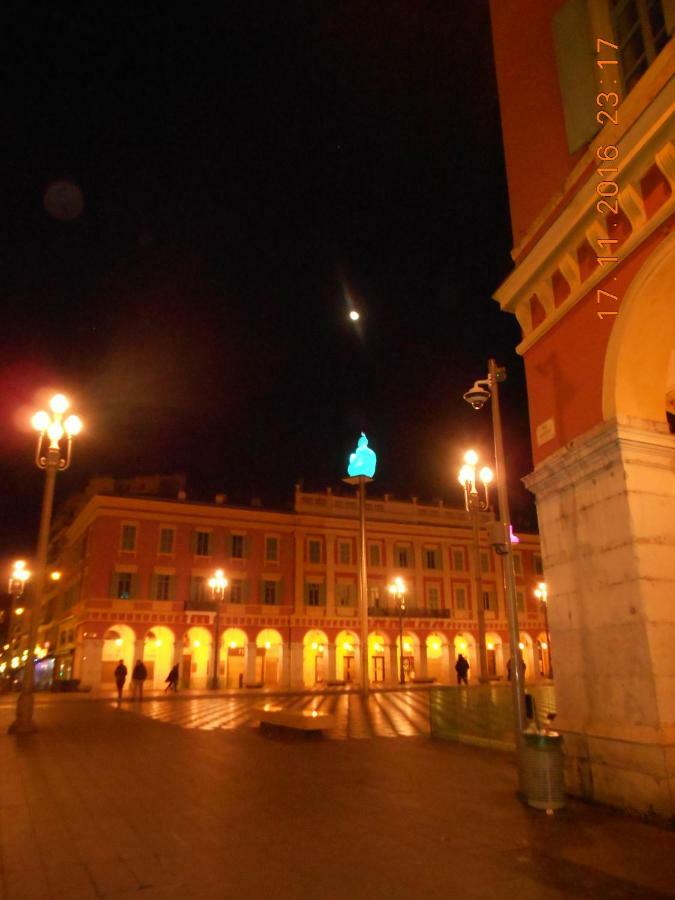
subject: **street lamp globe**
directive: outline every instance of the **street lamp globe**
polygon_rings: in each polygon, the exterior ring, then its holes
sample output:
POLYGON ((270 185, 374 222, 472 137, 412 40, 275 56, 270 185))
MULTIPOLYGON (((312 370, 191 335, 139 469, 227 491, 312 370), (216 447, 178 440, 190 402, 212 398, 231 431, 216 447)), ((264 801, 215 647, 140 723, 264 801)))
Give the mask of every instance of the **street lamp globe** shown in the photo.
POLYGON ((481 468, 479 474, 479 478, 484 485, 490 484, 494 479, 494 474, 491 468, 487 466, 481 468))
POLYGON ((69 408, 69 402, 65 395, 59 393, 52 397, 49 405, 54 413, 59 416, 63 414, 69 408))

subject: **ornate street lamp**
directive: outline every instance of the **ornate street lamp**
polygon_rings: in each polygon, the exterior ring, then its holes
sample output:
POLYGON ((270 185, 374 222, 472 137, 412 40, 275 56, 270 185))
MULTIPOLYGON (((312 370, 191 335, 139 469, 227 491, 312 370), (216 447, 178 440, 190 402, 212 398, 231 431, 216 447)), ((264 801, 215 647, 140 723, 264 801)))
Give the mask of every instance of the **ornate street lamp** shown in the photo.
POLYGON ((537 586, 534 590, 534 594, 540 601, 544 615, 548 658, 549 678, 553 679, 553 669, 551 643, 547 608, 548 596, 547 586, 545 582, 539 582, 537 586))
POLYGON ((479 659, 480 671, 479 679, 482 684, 488 681, 488 672, 485 625, 485 613, 482 596, 482 586, 480 548, 480 513, 489 508, 489 485, 493 480, 494 476, 492 470, 488 466, 481 467, 478 477, 483 487, 484 497, 480 498, 476 484, 476 468, 479 458, 477 453, 473 450, 465 452, 464 463, 460 470, 458 479, 464 490, 465 509, 470 515, 472 526, 474 568, 474 584, 479 636, 479 659))
POLYGON ((489 359, 487 378, 475 382, 472 388, 462 396, 476 410, 482 409, 488 401, 492 399, 492 413, 497 485, 499 505, 499 524, 501 553, 504 557, 504 572, 511 653, 514 661, 512 681, 516 745, 520 788, 524 790, 524 759, 525 747, 523 734, 525 729, 524 681, 521 652, 519 646, 520 640, 517 607, 516 587, 510 524, 510 514, 507 485, 507 473, 504 453, 498 385, 506 379, 506 368, 497 366, 495 359, 489 359))
POLYGON ((73 438, 82 430, 82 423, 78 416, 70 415, 64 421, 63 417, 69 406, 69 400, 62 394, 55 394, 49 404, 51 412, 41 411, 35 413, 31 420, 33 427, 38 433, 35 460, 37 467, 45 470, 45 480, 35 564, 35 572, 28 595, 26 608, 29 613, 28 648, 21 692, 17 701, 16 718, 9 728, 9 733, 22 733, 36 731, 33 718, 34 659, 41 599, 45 577, 46 565, 56 474, 68 468, 71 462, 73 438))
POLYGON ((26 581, 31 577, 31 573, 26 567, 26 562, 22 560, 17 560, 13 565, 9 580, 8 593, 14 598, 19 598, 23 593, 26 581))
POLYGON ((398 575, 388 589, 395 598, 398 604, 399 616, 400 644, 399 648, 400 660, 400 681, 401 685, 405 685, 405 677, 403 651, 404 650, 403 643, 404 636, 403 629, 403 620, 406 608, 406 586, 404 580, 398 575))
POLYGON ((215 629, 213 647, 214 645, 213 658, 213 674, 211 684, 212 689, 217 690, 219 686, 219 673, 220 633, 220 605, 223 599, 225 590, 228 585, 228 579, 226 578, 222 569, 217 569, 208 582, 215 605, 215 629))

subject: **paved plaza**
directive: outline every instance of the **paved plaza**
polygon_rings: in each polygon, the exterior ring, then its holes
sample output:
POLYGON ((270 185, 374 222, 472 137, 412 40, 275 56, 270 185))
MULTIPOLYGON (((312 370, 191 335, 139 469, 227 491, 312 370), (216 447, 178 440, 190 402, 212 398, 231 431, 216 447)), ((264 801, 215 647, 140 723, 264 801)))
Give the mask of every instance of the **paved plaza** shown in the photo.
POLYGON ((366 707, 358 695, 285 696, 284 705, 333 710, 339 726, 323 740, 262 736, 254 725, 252 706, 261 702, 259 697, 154 698, 118 706, 108 698, 40 697, 35 712, 41 731, 17 738, 5 734, 15 698, 5 696, 0 703, 0 814, 3 898, 223 898, 463 898, 650 898, 675 896, 675 833, 596 807, 574 802, 554 817, 526 808, 515 797, 515 769, 511 755, 431 740, 427 735, 425 691, 374 694, 366 707))

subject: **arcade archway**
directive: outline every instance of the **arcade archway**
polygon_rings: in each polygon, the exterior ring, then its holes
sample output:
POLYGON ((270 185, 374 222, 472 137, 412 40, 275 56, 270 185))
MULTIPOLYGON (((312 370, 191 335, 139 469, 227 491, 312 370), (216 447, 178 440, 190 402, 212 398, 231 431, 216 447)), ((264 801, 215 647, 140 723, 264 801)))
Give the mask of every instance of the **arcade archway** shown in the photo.
MULTIPOLYGON (((667 237, 646 261, 633 279, 623 299, 607 346, 603 379, 603 416, 604 420, 629 416, 663 423, 667 421, 666 411, 675 414, 675 305, 673 301, 673 285, 675 281, 675 232, 667 237)), ((671 430, 675 419, 670 418, 671 430)))

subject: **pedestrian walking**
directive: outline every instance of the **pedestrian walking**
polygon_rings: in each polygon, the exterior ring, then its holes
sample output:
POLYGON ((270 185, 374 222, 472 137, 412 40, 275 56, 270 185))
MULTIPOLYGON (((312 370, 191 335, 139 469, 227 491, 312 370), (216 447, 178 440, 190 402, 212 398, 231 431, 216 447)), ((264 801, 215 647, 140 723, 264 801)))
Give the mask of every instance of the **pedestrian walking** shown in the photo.
POLYGON ((177 692, 177 685, 179 678, 179 665, 177 662, 171 669, 166 679, 167 685, 164 691, 165 693, 172 689, 177 692))
POLYGON ((122 700, 122 695, 128 672, 123 660, 121 658, 114 672, 115 681, 118 693, 118 702, 122 700))
POLYGON ((144 664, 141 660, 137 660, 132 673, 132 699, 138 699, 142 700, 143 696, 143 686, 147 676, 147 670, 144 664))
MULTIPOLYGON (((524 681, 525 678, 526 664, 524 660, 521 655, 520 660, 520 669, 521 677, 524 681)), ((507 672, 508 680, 511 681, 512 677, 512 660, 510 657, 507 662, 507 672)))
POLYGON ((457 675, 457 681, 458 685, 464 684, 468 686, 468 672, 470 665, 467 659, 460 653, 458 656, 455 667, 457 675))

